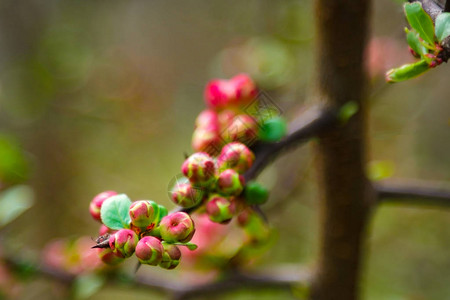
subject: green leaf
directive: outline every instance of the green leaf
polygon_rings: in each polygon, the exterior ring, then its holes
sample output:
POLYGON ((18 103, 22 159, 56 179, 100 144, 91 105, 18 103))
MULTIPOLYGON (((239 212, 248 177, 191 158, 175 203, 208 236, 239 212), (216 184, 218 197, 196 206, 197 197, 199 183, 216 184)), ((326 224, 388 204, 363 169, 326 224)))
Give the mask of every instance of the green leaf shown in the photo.
POLYGON ((34 200, 34 195, 33 191, 30 187, 23 185, 19 185, 10 188, 0 194, 0 227, 5 225, 12 221, 25 211, 30 208, 33 204, 34 200))
POLYGON ((105 283, 105 279, 103 276, 95 274, 86 274, 88 275, 83 275, 76 277, 73 288, 74 299, 86 299, 90 297, 100 290, 105 283))
POLYGON ((442 42, 446 37, 450 36, 450 13, 448 12, 444 12, 446 13, 441 13, 436 19, 436 25, 435 30, 436 36, 439 42, 442 42))
POLYGON ((129 228, 131 220, 129 213, 129 208, 131 205, 131 200, 124 194, 121 194, 110 197, 102 204, 101 211, 101 217, 103 224, 112 229, 117 230, 124 228, 129 228))
POLYGON ((419 54, 422 58, 424 54, 428 53, 426 47, 424 47, 420 41, 418 33, 413 31, 408 31, 410 30, 406 29, 405 30, 407 34, 407 41, 409 46, 418 54, 419 54))
POLYGON ((389 70, 386 74, 386 81, 390 83, 393 83, 402 81, 410 79, 416 77, 430 69, 429 68, 429 66, 427 62, 425 60, 421 60, 421 61, 412 64, 408 64, 401 66, 401 67, 389 70))
POLYGON ((190 242, 186 243, 185 245, 188 249, 192 251, 197 249, 198 247, 197 245, 190 242))
POLYGON ((421 3, 417 2, 409 3, 405 4, 404 8, 406 17, 411 27, 416 30, 421 38, 429 44, 434 46, 435 39, 434 32, 434 25, 431 18, 423 9, 421 3))

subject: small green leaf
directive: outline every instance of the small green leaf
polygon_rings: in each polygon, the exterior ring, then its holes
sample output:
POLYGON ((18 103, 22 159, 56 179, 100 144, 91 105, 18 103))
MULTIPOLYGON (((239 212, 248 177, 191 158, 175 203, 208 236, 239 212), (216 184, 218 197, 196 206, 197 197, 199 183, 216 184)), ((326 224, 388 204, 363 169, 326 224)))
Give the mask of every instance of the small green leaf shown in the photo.
POLYGON ((105 279, 103 276, 95 274, 88 274, 86 275, 81 275, 76 278, 73 285, 73 293, 74 299, 86 299, 90 297, 100 290, 105 283, 105 279))
POLYGON ((188 249, 192 251, 197 249, 198 247, 197 245, 190 242, 189 242, 185 244, 188 249))
POLYGON ((354 101, 348 101, 350 102, 346 102, 340 109, 338 115, 339 120, 344 123, 348 121, 359 109, 359 104, 354 101))
POLYGON ((101 217, 103 224, 112 229, 117 230, 124 228, 129 228, 131 220, 129 213, 129 208, 131 204, 131 200, 124 194, 121 194, 110 197, 102 204, 101 211, 101 217))
POLYGON ((402 81, 410 79, 416 77, 430 69, 429 68, 429 66, 427 62, 425 60, 421 60, 421 61, 412 64, 408 64, 401 66, 401 67, 389 70, 386 74, 386 81, 390 83, 393 83, 402 81))
POLYGON ((408 31, 410 30, 406 29, 405 30, 407 34, 407 40, 408 44, 416 53, 422 57, 423 57, 424 54, 428 53, 427 49, 422 44, 420 41, 418 33, 413 31, 408 31))
POLYGON ((431 17, 424 11, 420 2, 414 2, 412 3, 406 3, 404 7, 406 17, 411 27, 416 30, 421 38, 429 44, 434 46, 435 39, 434 32, 434 26, 431 17))
POLYGON ((446 13, 441 13, 436 19, 436 25, 435 30, 436 36, 439 42, 442 42, 446 37, 450 36, 450 13, 448 12, 444 12, 446 13))
POLYGON ((9 188, 0 194, 0 227, 5 225, 12 221, 25 211, 30 208, 33 204, 34 200, 34 195, 33 191, 30 187, 23 185, 20 185, 9 188))

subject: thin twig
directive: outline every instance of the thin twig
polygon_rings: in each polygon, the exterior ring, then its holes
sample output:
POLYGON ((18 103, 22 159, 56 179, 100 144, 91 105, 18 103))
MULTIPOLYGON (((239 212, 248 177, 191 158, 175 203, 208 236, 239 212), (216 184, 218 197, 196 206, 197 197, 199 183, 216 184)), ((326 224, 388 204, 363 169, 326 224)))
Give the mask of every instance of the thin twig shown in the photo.
POLYGON ((285 138, 278 142, 261 144, 254 150, 256 159, 252 166, 244 175, 246 182, 253 179, 283 151, 288 150, 305 142, 312 138, 317 136, 326 129, 336 124, 337 120, 335 112, 323 110, 317 107, 315 107, 302 114, 295 120, 292 123, 293 125, 289 133, 285 138))
POLYGON ((378 195, 379 203, 410 203, 422 205, 439 206, 450 206, 450 188, 447 186, 433 182, 410 180, 404 180, 400 181, 395 181, 378 183, 374 185, 378 195))

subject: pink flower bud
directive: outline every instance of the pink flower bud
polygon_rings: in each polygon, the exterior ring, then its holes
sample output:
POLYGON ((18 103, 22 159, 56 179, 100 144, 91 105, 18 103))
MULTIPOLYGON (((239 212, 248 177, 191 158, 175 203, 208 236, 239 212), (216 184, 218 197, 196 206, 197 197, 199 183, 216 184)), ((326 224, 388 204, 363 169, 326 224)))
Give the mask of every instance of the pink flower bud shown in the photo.
POLYGON ((214 130, 202 128, 198 128, 194 130, 192 138, 192 147, 195 151, 200 152, 204 152, 210 155, 214 156, 218 154, 223 145, 223 140, 217 130, 214 130))
POLYGON ((124 261, 124 257, 123 257, 118 253, 112 252, 114 251, 109 248, 97 248, 97 253, 102 262, 109 265, 116 265, 124 261))
POLYGON ((241 143, 237 142, 233 142, 228 144, 222 148, 221 152, 217 159, 217 165, 220 171, 227 169, 233 169, 242 174, 248 170, 252 166, 255 156, 251 150, 245 145, 241 143))
POLYGON ((258 126, 256 120, 250 116, 245 114, 240 114, 235 117, 232 122, 230 126, 223 131, 222 136, 225 140, 230 141, 239 141, 249 145, 256 141, 258 132, 258 126))
POLYGON ((92 217, 96 220, 101 222, 100 212, 101 208, 102 205, 105 200, 112 196, 117 195, 117 192, 113 191, 106 191, 101 193, 94 197, 90 204, 89 210, 92 217))
POLYGON ((211 184, 215 181, 215 165, 214 161, 207 153, 201 152, 197 152, 188 157, 183 164, 181 170, 182 172, 189 180, 194 186, 201 186, 205 187, 211 184))
POLYGON ((156 225, 155 223, 158 216, 159 209, 157 204, 155 202, 146 200, 137 201, 132 203, 129 209, 129 214, 131 219, 131 223, 135 226, 139 228, 145 228, 152 227, 148 229, 152 228, 156 225))
POLYGON ((164 249, 159 239, 152 236, 145 236, 139 241, 136 247, 135 252, 137 259, 143 264, 154 265, 154 266, 158 265, 161 261, 163 257, 164 249))
POLYGON ((221 130, 225 130, 225 129, 230 127, 233 121, 237 114, 236 113, 236 112, 230 109, 228 109, 221 111, 218 115, 218 120, 221 130))
POLYGON ((216 189, 220 194, 227 195, 236 196, 240 194, 243 190, 245 182, 244 177, 236 171, 232 169, 227 169, 220 173, 217 181, 217 185, 216 189))
POLYGON ((235 89, 235 95, 236 102, 239 106, 243 106, 248 103, 252 100, 257 96, 257 89, 255 84, 250 77, 246 74, 239 74, 232 78, 231 81, 235 89))
POLYGON ((190 241, 193 236, 195 232, 195 227, 192 219, 187 213, 183 212, 177 212, 166 216, 162 219, 159 227, 161 236, 163 240, 172 243, 178 242, 185 243, 190 241))
POLYGON ((182 253, 181 252, 179 248, 175 245, 171 244, 163 243, 164 251, 163 257, 161 262, 160 262, 159 266, 165 269, 173 269, 177 267, 180 261, 182 253))
POLYGON ((236 95, 236 90, 232 82, 225 80, 216 79, 209 82, 206 87, 204 93, 205 102, 208 107, 214 110, 220 110, 226 107, 230 102, 234 102, 236 95))
POLYGON ((184 183, 177 183, 174 187, 171 192, 171 198, 174 203, 181 207, 188 208, 195 206, 200 203, 204 195, 204 191, 200 188, 192 186, 188 181, 184 183))
POLYGON ((102 224, 100 227, 99 232, 99 236, 102 236, 108 233, 110 234, 116 232, 116 231, 111 229, 106 226, 107 225, 102 224))
POLYGON ((219 195, 211 195, 206 205, 206 211, 211 221, 224 224, 228 223, 236 213, 237 210, 236 203, 225 198, 219 195))
POLYGON ((110 236, 109 243, 110 247, 114 253, 119 254, 126 258, 131 256, 134 252, 136 246, 138 242, 138 237, 134 231, 127 229, 122 229, 110 236))
POLYGON ((203 110, 198 116, 196 119, 195 124, 195 128, 200 128, 205 129, 209 131, 213 131, 218 132, 219 130, 219 121, 217 112, 213 111, 214 110, 206 109, 208 110, 203 110))

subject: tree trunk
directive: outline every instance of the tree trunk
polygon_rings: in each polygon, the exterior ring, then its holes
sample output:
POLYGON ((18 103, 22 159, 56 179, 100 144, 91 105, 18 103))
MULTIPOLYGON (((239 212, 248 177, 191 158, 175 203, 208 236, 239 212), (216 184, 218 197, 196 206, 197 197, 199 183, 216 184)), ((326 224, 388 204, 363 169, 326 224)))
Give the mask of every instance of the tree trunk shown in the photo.
POLYGON ((350 300, 359 298, 359 284, 361 265, 361 252, 370 209, 375 199, 375 194, 365 174, 365 145, 366 123, 365 99, 366 76, 364 70, 363 56, 368 31, 370 0, 315 0, 315 7, 317 38, 317 67, 316 98, 327 107, 338 108, 352 100, 360 109, 347 122, 322 135, 315 149, 318 159, 320 201, 319 208, 320 229, 319 236, 319 260, 311 291, 311 300, 328 300, 337 299, 350 300))

